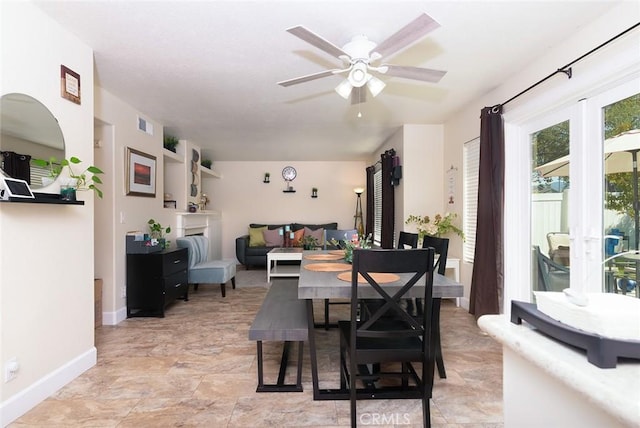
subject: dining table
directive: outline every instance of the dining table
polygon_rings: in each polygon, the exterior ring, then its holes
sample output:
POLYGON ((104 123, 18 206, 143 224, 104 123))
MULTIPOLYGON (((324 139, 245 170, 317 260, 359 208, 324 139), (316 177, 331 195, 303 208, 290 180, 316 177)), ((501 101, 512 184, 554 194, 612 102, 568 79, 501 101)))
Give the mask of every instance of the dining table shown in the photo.
MULTIPOLYGON (((318 299, 351 299, 351 280, 344 280, 351 277, 351 266, 340 255, 340 251, 322 250, 311 250, 303 252, 298 283, 298 298, 306 300, 308 323, 308 336, 314 400, 349 400, 349 391, 338 388, 320 388, 315 330, 315 320, 313 310, 313 300, 318 299)), ((434 272, 433 287, 433 299, 452 298, 458 298, 463 296, 463 285, 455 280, 434 272)), ((404 274, 398 274, 399 280, 381 283, 381 287, 388 293, 392 295, 404 286, 404 274)), ((416 297, 424 297, 424 281, 418 281, 402 298, 416 297)), ((357 294, 362 298, 375 298, 380 296, 370 287, 364 287, 357 294)), ((432 325, 439 326, 439 311, 433 311, 432 325)))

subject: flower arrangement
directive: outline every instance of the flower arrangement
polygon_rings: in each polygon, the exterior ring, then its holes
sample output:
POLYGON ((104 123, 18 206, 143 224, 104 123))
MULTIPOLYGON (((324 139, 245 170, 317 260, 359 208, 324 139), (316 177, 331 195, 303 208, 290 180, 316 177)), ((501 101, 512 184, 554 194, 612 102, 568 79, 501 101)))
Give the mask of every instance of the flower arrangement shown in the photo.
POLYGON ((345 262, 351 263, 353 259, 353 253, 354 249, 368 249, 372 247, 372 238, 371 234, 364 236, 359 236, 358 234, 354 234, 350 239, 345 233, 345 239, 340 241, 333 239, 329 241, 330 244, 345 251, 345 262))
POLYGON ((439 237, 450 233, 454 233, 459 236, 464 240, 465 239, 463 231, 453 223, 458 214, 446 212, 444 216, 437 214, 433 217, 433 219, 428 216, 420 216, 410 215, 405 222, 405 224, 415 224, 418 231, 419 237, 421 240, 425 235, 429 235, 439 237))

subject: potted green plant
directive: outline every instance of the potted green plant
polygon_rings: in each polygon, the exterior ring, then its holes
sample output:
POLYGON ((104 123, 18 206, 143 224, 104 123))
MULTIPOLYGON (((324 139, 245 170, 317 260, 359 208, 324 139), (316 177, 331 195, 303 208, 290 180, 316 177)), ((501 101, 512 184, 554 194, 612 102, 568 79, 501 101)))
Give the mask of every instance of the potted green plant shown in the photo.
POLYGON ((179 143, 179 141, 177 137, 166 135, 168 136, 164 136, 163 143, 164 148, 170 151, 175 153, 176 152, 176 148, 179 143))
POLYGON ((153 239, 157 239, 160 243, 164 249, 169 248, 170 241, 165 239, 164 235, 171 232, 171 227, 164 227, 158 222, 153 219, 149 219, 148 222, 150 233, 150 237, 153 239))
POLYGON ((301 238, 300 242, 303 247, 304 250, 311 250, 319 246, 319 242, 318 239, 313 236, 309 235, 305 235, 301 238))
POLYGON ((54 179, 60 175, 65 167, 68 169, 68 177, 61 179, 61 194, 63 200, 75 200, 75 191, 80 190, 93 190, 99 198, 103 198, 103 192, 96 186, 103 183, 98 175, 104 173, 101 169, 91 164, 81 172, 74 171, 73 166, 83 163, 80 159, 72 156, 68 159, 59 160, 54 157, 49 158, 49 160, 39 159, 33 159, 32 162, 36 165, 40 167, 49 169, 49 177, 54 179))
POLYGON ((202 166, 210 169, 212 164, 212 160, 208 159, 203 159, 201 162, 201 164, 202 166))

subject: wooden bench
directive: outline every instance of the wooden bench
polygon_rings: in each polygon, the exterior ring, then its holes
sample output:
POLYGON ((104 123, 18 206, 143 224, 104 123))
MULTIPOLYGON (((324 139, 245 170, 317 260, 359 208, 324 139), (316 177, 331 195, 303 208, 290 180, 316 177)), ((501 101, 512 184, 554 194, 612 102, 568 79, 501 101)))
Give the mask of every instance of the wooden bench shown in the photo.
POLYGON ((298 299, 297 281, 289 280, 274 280, 249 330, 249 340, 257 340, 258 386, 255 392, 303 392, 301 381, 303 352, 303 343, 308 340, 308 325, 306 304, 305 300, 298 299), (276 384, 264 384, 262 341, 271 341, 284 341, 279 373, 276 384), (291 342, 298 342, 297 378, 295 384, 284 384, 291 342))

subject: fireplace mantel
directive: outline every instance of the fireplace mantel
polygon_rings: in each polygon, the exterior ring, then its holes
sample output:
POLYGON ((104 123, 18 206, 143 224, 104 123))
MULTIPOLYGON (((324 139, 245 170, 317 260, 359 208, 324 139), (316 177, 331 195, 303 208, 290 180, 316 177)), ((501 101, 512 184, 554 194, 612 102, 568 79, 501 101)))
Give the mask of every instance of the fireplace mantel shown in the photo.
POLYGON ((177 214, 177 227, 176 236, 180 237, 192 235, 203 235, 210 239, 210 249, 213 259, 217 259, 221 258, 221 213, 217 211, 201 211, 194 213, 185 212, 177 214))

